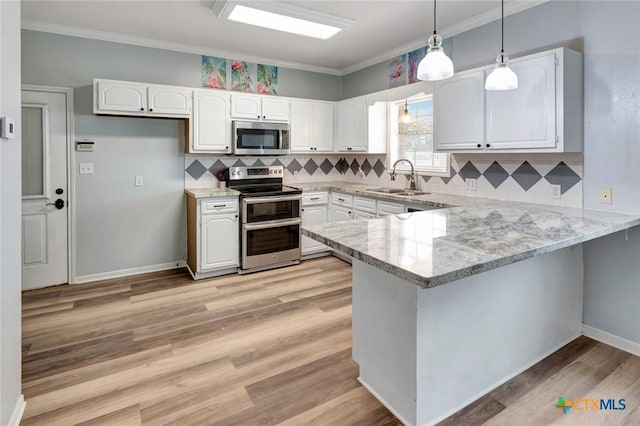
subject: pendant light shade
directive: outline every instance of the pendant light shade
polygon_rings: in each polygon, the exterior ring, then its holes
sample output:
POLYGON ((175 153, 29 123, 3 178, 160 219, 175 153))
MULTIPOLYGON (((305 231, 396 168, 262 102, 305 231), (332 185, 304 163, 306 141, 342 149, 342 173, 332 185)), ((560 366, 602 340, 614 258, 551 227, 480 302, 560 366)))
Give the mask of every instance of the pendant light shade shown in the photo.
POLYGON ((409 101, 405 100, 405 104, 402 114, 401 112, 400 120, 403 124, 407 124, 410 123, 411 119, 411 116, 408 107, 408 102, 409 101))
POLYGON ((454 74, 453 61, 447 56, 442 47, 442 37, 436 33, 436 0, 434 0, 434 32, 430 37, 428 41, 428 50, 426 55, 421 61, 418 66, 417 73, 417 78, 420 80, 432 81, 446 79, 452 77, 454 74))
POLYGON ((498 63, 496 67, 488 76, 485 82, 485 90, 499 91, 504 90, 512 90, 518 88, 518 78, 514 71, 509 68, 508 63, 508 57, 504 52, 504 0, 502 0, 501 37, 502 48, 496 59, 497 63, 498 63))

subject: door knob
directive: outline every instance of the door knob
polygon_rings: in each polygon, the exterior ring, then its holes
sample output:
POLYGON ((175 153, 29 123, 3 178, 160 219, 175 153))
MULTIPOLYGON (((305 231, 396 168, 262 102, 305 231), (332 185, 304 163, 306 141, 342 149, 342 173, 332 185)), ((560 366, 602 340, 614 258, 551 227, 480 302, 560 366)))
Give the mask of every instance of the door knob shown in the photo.
POLYGON ((54 206, 58 209, 63 209, 64 207, 64 200, 60 199, 58 199, 53 203, 47 203, 46 206, 54 206))

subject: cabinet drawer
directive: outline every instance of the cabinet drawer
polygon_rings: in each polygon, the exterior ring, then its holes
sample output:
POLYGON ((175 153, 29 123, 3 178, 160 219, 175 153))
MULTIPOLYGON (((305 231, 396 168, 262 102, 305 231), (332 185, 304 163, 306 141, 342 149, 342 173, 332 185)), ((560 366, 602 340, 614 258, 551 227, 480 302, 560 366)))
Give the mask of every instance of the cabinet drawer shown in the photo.
POLYGON ((353 196, 339 193, 332 193, 332 204, 335 205, 351 208, 353 207, 353 196))
POLYGON ((328 203, 328 193, 324 192, 319 192, 315 193, 303 193, 302 198, 302 206, 313 205, 320 205, 328 203))
POLYGON ((375 215, 377 211, 376 208, 376 200, 374 199, 360 197, 356 196, 354 199, 354 208, 360 211, 373 213, 375 215))
POLYGON ((206 199, 201 201, 201 214, 222 213, 238 213, 238 202, 237 198, 223 198, 221 199, 206 199))
POLYGON ((392 203, 384 201, 378 201, 377 212, 379 216, 393 215, 397 214, 404 213, 404 205, 402 204, 392 203))

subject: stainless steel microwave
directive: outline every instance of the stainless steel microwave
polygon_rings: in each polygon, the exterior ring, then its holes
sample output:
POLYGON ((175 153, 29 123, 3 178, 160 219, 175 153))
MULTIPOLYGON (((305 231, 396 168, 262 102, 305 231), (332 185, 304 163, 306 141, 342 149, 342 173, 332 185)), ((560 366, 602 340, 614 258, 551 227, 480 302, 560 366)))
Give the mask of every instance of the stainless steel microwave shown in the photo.
POLYGON ((249 121, 232 121, 232 128, 234 147, 233 154, 240 155, 284 155, 289 153, 289 125, 285 123, 251 122, 249 121))

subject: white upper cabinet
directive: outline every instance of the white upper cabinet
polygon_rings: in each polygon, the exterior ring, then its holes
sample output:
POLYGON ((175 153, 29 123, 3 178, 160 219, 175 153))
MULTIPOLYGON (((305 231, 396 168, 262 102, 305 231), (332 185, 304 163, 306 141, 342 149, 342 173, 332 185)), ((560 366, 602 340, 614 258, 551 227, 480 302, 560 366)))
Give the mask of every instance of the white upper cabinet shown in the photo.
POLYGON ((338 152, 367 152, 368 147, 367 140, 367 123, 368 109, 364 98, 357 98, 344 101, 338 102, 337 112, 338 128, 338 152))
POLYGON ((244 94, 233 94, 231 97, 231 117, 252 120, 285 121, 289 121, 290 117, 290 99, 256 95, 244 94))
POLYGON ((191 113, 193 90, 185 89, 178 87, 151 85, 148 88, 148 109, 149 113, 159 114, 180 115, 187 115, 191 113))
POLYGON ((231 132, 230 107, 230 97, 229 92, 208 90, 197 90, 194 95, 194 101, 192 129, 193 134, 191 152, 202 152, 231 153, 231 132))
POLYGON ((559 48, 510 61, 510 67, 518 75, 519 86, 516 90, 502 91, 488 91, 486 95, 486 149, 507 152, 581 152, 583 144, 583 70, 581 53, 559 48))
POLYGON ((434 138, 436 149, 441 152, 498 152, 523 153, 582 152, 583 141, 583 62, 581 53, 563 48, 559 48, 510 60, 509 65, 518 76, 519 87, 513 90, 499 91, 484 91, 484 79, 496 66, 490 66, 461 73, 437 86, 434 96, 434 138))
POLYGON ((329 102, 301 100, 291 100, 291 152, 333 152, 333 103, 329 102))
POLYGON ((94 104, 94 113, 99 114, 156 116, 161 117, 191 117, 193 89, 174 86, 154 85, 123 81, 103 80, 95 79, 94 84, 94 92, 97 98, 94 104))
POLYGON ((484 148, 484 131, 485 121, 484 114, 485 92, 484 85, 485 73, 481 70, 469 72, 459 73, 452 78, 445 80, 437 86, 434 95, 434 109, 433 126, 435 149, 440 151, 475 150, 484 148))
POLYGON ((94 105, 94 112, 104 112, 131 113, 144 114, 147 109, 147 84, 112 81, 104 80, 106 81, 97 81, 93 83, 97 92, 97 101, 94 105))

